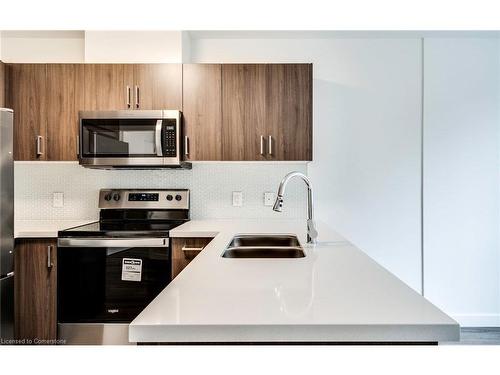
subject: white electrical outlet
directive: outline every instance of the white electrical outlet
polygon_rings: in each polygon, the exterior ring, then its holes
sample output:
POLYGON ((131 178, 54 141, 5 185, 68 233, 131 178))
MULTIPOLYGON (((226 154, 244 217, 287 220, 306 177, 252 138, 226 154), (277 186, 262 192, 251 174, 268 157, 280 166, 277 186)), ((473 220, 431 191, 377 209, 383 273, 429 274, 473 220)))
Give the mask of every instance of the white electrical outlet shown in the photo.
POLYGON ((232 196, 232 205, 238 207, 244 206, 243 205, 243 193, 240 191, 233 191, 232 196))
POLYGON ((272 206, 274 205, 275 199, 276 197, 274 192, 264 192, 264 206, 272 206))
POLYGON ((54 192, 53 195, 53 201, 52 203, 53 207, 59 208, 64 206, 64 193, 62 192, 54 192))

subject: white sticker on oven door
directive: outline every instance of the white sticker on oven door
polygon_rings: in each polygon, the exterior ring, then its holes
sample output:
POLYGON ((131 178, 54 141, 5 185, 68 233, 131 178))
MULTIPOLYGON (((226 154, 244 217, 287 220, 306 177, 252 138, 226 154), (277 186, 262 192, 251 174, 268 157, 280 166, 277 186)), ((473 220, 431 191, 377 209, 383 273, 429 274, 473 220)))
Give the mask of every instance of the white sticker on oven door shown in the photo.
POLYGON ((126 281, 135 281, 140 282, 142 274, 142 259, 122 258, 122 271, 121 280, 126 281))

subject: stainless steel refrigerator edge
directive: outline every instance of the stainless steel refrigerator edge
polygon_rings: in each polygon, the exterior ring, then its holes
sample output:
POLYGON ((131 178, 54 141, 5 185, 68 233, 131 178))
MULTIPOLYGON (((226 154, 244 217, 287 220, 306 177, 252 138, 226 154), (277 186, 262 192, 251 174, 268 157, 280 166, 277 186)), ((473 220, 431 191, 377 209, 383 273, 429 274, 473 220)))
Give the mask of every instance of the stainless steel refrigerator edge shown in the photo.
POLYGON ((14 334, 14 267, 13 263, 14 249, 14 173, 13 150, 13 110, 0 107, 0 287, 0 337, 3 339, 12 339, 14 334))

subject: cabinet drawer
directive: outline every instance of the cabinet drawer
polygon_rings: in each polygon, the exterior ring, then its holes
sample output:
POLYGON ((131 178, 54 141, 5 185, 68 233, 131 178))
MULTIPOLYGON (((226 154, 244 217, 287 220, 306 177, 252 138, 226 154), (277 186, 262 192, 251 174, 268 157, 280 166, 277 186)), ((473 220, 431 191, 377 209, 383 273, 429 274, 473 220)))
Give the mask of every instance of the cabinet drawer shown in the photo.
POLYGON ((204 248, 213 238, 172 238, 172 278, 175 278, 204 248))

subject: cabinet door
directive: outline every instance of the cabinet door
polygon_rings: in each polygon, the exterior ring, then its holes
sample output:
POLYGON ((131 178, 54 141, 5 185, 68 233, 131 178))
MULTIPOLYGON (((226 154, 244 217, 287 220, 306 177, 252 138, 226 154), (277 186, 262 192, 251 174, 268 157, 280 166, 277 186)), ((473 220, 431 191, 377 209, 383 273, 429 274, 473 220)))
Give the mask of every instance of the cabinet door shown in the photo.
POLYGON ((0 107, 5 107, 5 65, 4 63, 0 61, 0 107))
POLYGON ((56 322, 56 271, 57 262, 56 255, 56 239, 24 239, 17 241, 15 249, 15 296, 15 335, 17 339, 42 339, 46 340, 55 339, 57 335, 56 322))
POLYGON ((8 107, 14 109, 14 160, 46 160, 46 145, 45 141, 46 129, 46 64, 8 64, 7 91, 8 107))
POLYGON ((184 134, 188 139, 188 151, 184 158, 188 160, 222 160, 222 150, 221 139, 222 135, 221 68, 221 64, 183 64, 183 106, 184 134))
POLYGON ((83 98, 84 66, 77 64, 47 64, 47 154, 48 160, 55 160, 59 161, 72 160, 77 160, 78 111, 83 107, 83 98))
POLYGON ((182 110, 182 64, 135 64, 133 67, 134 74, 133 101, 132 105, 134 109, 155 109, 153 110, 163 109, 182 110))
POLYGON ((172 238, 172 279, 174 279, 203 249, 213 238, 172 238))
POLYGON ((115 110, 132 109, 133 95, 133 65, 127 64, 86 64, 84 70, 84 78, 85 82, 84 95, 85 93, 84 106, 84 110, 115 110))
POLYGON ((266 137, 266 64, 228 64, 222 66, 222 106, 223 110, 222 133, 222 160, 265 160, 265 149, 261 155, 261 136, 266 137))
POLYGON ((269 64, 267 68, 266 111, 266 124, 268 136, 267 153, 267 158, 277 160, 312 160, 312 64, 269 64))

